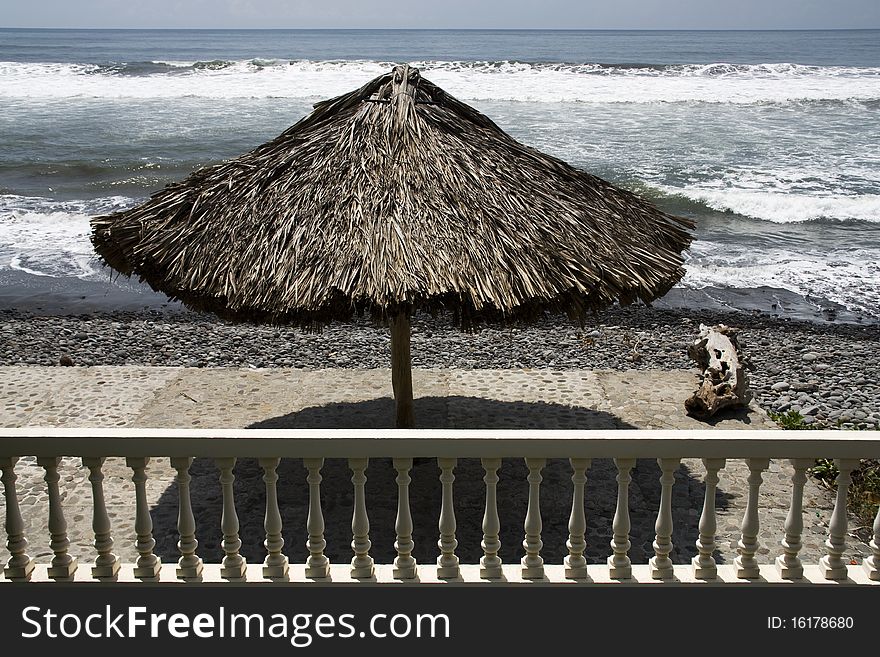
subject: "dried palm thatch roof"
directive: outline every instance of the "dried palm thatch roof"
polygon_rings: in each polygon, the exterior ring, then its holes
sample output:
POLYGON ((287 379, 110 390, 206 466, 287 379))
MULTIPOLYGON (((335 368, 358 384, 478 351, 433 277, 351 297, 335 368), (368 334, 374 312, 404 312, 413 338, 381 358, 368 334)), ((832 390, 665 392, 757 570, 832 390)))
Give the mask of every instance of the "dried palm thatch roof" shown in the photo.
POLYGON ((684 274, 681 253, 690 243, 692 222, 662 212, 631 193, 514 140, 488 118, 420 76, 417 69, 401 65, 352 92, 317 104, 314 111, 275 139, 238 158, 199 169, 183 181, 164 188, 139 207, 92 219, 94 247, 108 265, 127 276, 133 274, 186 305, 234 320, 292 322, 311 327, 366 311, 383 318, 414 308, 452 310, 466 327, 476 321, 525 317, 547 310, 563 311, 576 318, 613 302, 650 301, 664 294, 684 274))

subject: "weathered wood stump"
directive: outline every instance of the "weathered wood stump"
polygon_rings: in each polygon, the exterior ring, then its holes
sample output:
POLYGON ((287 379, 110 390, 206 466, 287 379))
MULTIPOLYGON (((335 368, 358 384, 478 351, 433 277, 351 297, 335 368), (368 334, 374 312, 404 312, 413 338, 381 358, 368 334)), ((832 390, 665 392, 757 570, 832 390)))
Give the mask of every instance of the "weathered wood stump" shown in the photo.
POLYGON ((737 342, 735 330, 722 324, 711 327, 701 324, 698 339, 688 347, 688 356, 696 362, 702 371, 702 381, 696 392, 684 403, 689 414, 699 419, 708 419, 724 408, 747 406, 752 397, 745 371, 749 365, 737 342))

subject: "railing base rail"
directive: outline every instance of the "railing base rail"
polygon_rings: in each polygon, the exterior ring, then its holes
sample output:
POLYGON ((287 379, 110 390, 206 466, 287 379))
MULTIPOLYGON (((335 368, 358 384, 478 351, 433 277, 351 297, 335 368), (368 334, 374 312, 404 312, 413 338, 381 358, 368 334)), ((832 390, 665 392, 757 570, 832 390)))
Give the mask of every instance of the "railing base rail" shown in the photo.
MULTIPOLYGON (((256 584, 277 585, 405 585, 483 585, 487 586, 522 585, 534 586, 547 585, 590 586, 601 585, 646 585, 669 586, 694 585, 792 586, 821 584, 835 586, 858 585, 880 585, 880 581, 871 581, 862 565, 847 565, 848 578, 844 580, 828 580, 819 565, 805 565, 803 578, 798 580, 783 580, 775 565, 760 565, 758 579, 741 579, 736 577, 736 566, 732 564, 717 566, 717 578, 713 580, 695 579, 691 565, 673 565, 674 578, 663 580, 655 579, 648 564, 632 565, 632 579, 611 579, 608 565, 587 565, 588 579, 573 580, 565 578, 565 565, 544 565, 544 579, 524 579, 520 564, 506 564, 502 566, 504 578, 493 580, 480 579, 480 565, 460 565, 460 577, 453 579, 438 579, 436 565, 420 565, 416 566, 417 578, 404 580, 394 578, 394 566, 390 564, 375 565, 375 575, 369 579, 353 579, 350 564, 334 564, 330 566, 330 577, 325 579, 310 579, 305 576, 305 566, 300 564, 290 566, 287 580, 273 580, 264 578, 262 564, 247 564, 246 580, 229 580, 221 576, 221 564, 205 564, 201 580, 203 584, 242 585, 256 584)), ((193 584, 176 578, 176 563, 167 563, 162 566, 158 582, 144 582, 134 577, 132 564, 123 564, 115 581, 120 583, 169 584, 193 584)), ((92 583, 97 586, 107 585, 92 578, 88 568, 80 568, 66 584, 92 583)), ((48 564, 37 564, 32 574, 30 583, 52 583, 56 581, 48 576, 48 564)), ((8 579, 0 577, 0 583, 12 583, 8 579)))

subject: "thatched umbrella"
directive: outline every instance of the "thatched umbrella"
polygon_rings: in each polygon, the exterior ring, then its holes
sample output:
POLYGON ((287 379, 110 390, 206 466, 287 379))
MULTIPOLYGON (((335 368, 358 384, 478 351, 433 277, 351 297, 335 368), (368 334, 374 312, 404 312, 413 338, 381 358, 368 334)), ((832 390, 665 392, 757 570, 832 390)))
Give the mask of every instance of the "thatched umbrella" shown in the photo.
POLYGON ((421 77, 417 69, 403 64, 350 93, 317 104, 314 111, 273 140, 236 159, 198 169, 182 182, 169 185, 138 207, 92 219, 94 247, 107 264, 125 275, 135 274, 151 286, 194 309, 210 311, 228 320, 295 323, 310 329, 366 311, 391 326, 393 388, 397 404, 397 427, 413 427, 409 320, 412 310, 449 310, 464 330, 478 322, 532 318, 546 311, 561 311, 580 321, 586 312, 617 302, 650 301, 662 295, 684 274, 681 252, 690 244, 692 222, 662 212, 637 196, 512 139, 490 119, 421 77))

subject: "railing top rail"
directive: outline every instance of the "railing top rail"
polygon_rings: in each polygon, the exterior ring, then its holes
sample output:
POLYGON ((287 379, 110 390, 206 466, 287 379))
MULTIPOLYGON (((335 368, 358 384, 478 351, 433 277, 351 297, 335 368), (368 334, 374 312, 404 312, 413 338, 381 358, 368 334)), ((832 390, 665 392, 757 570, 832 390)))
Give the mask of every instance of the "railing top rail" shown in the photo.
POLYGON ((833 431, 725 430, 621 430, 443 429, 187 429, 165 428, 68 428, 26 427, 22 428, 0 428, 0 457, 21 456, 194 456, 287 457, 387 457, 392 456, 473 458, 482 457, 604 458, 694 457, 711 458, 814 458, 880 458, 880 432, 833 431))

